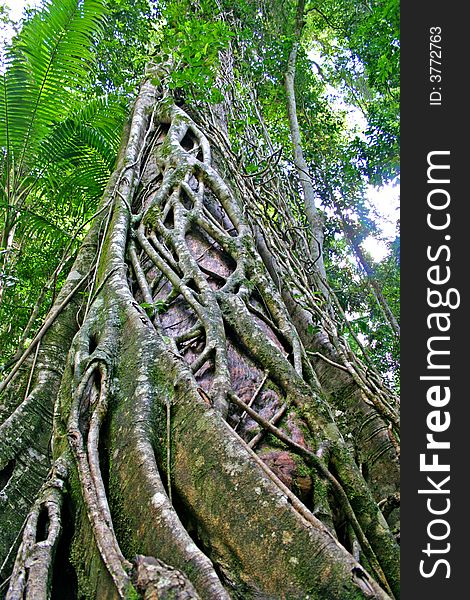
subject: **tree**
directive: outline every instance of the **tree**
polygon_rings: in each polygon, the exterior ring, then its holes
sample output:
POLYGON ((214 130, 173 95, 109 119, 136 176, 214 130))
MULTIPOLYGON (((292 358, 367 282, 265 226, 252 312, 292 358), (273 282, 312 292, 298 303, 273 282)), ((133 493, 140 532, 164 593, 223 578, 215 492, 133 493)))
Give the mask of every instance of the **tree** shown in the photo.
MULTIPOLYGON (((213 5, 180 2, 166 6, 166 27, 157 30, 155 55, 148 63, 123 135, 117 162, 91 224, 53 306, 29 345, 17 356, 0 384, 2 420, 0 450, 2 531, 0 544, 6 598, 78 597, 83 598, 389 598, 398 596, 398 547, 395 537, 398 491, 398 428, 395 399, 366 355, 353 350, 341 330, 348 322, 326 276, 323 245, 305 211, 314 182, 300 185, 290 162, 278 160, 269 131, 262 104, 247 81, 236 95, 236 71, 243 66, 246 75, 260 66, 248 56, 237 59, 242 50, 253 56, 273 42, 263 19, 277 20, 266 7, 237 4, 232 12, 213 5), (246 153, 237 153, 234 131, 245 135, 251 124, 255 171, 247 172, 246 153), (246 23, 252 25, 252 46, 246 40, 246 23), (247 112, 258 110, 255 122, 244 121, 247 112), (226 72, 218 59, 224 53, 226 72)), ((292 53, 300 39, 303 4, 290 8, 280 64, 287 76, 284 115, 289 104, 290 127, 284 130, 296 153, 295 168, 305 171, 302 143, 292 108, 296 57, 292 53)), ((319 228, 319 206, 309 206, 319 228)))

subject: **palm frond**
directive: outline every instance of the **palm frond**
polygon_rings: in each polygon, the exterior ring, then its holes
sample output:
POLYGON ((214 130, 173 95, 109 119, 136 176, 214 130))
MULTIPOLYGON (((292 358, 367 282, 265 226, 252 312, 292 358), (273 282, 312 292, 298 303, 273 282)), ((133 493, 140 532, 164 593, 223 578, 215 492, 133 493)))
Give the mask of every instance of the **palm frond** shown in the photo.
POLYGON ((65 120, 54 127, 46 138, 42 141, 39 154, 43 162, 57 162, 77 160, 77 148, 88 149, 98 152, 110 170, 113 168, 118 149, 121 132, 125 117, 125 110, 121 101, 99 98, 92 98, 80 110, 76 111, 65 120))
POLYGON ((29 210, 24 210, 20 221, 22 233, 35 241, 35 243, 42 242, 46 239, 51 238, 56 238, 60 236, 64 238, 69 238, 69 233, 62 227, 45 216, 29 210))
POLYGON ((62 0, 58 2, 46 2, 45 8, 26 23, 7 54, 7 69, 2 78, 2 93, 0 97, 0 146, 6 148, 9 155, 15 157, 17 174, 21 175, 22 169, 36 153, 40 142, 47 135, 49 128, 64 118, 76 101, 76 96, 70 90, 78 89, 89 76, 94 57, 92 46, 93 39, 100 34, 105 18, 104 0, 62 0))

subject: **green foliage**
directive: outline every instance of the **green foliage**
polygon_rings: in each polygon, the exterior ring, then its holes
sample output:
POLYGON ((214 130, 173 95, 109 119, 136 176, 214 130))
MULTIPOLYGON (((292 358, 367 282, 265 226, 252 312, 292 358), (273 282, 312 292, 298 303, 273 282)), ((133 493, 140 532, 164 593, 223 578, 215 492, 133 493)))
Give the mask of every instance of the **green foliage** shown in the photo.
POLYGON ((157 20, 159 16, 159 3, 155 0, 105 0, 106 18, 103 27, 103 34, 102 39, 95 39, 94 46, 97 62, 96 79, 91 93, 97 94, 110 93, 118 93, 125 96, 132 96, 140 82, 144 72, 144 68, 151 50, 157 20))
POLYGON ((41 293, 68 246, 67 260, 73 255, 81 239, 73 234, 94 211, 114 164, 125 114, 125 104, 114 96, 100 97, 84 92, 93 80, 96 60, 93 44, 101 38, 106 20, 105 6, 102 0, 63 0, 45 2, 42 10, 34 11, 6 51, 5 72, 1 75, 0 114, 0 345, 2 350, 0 363, 13 352, 37 298, 42 298, 38 319, 44 314, 61 282, 60 277, 51 283, 44 298, 41 293))
POLYGON ((2 91, 0 102, 0 144, 15 160, 17 172, 21 172, 25 163, 34 159, 39 143, 49 132, 49 127, 67 114, 74 99, 70 91, 79 87, 88 77, 93 56, 90 48, 93 35, 99 35, 104 17, 104 6, 99 0, 87 0, 82 3, 72 0, 63 0, 59 2, 48 3, 46 11, 36 14, 34 18, 23 26, 21 33, 14 41, 7 58, 7 70, 1 81, 2 91))
POLYGON ((215 103, 220 102, 223 96, 216 86, 217 73, 220 66, 220 54, 227 46, 233 34, 227 23, 217 16, 217 4, 211 0, 201 0, 198 4, 188 1, 169 2, 163 11, 161 20, 155 24, 151 44, 160 61, 169 65, 169 87, 175 91, 183 90, 186 95, 192 95, 195 99, 215 103))
POLYGON ((140 305, 146 312, 149 317, 153 317, 156 314, 162 314, 168 310, 168 306, 165 301, 156 299, 153 303, 146 302, 142 302, 140 305))
MULTIPOLYGON (((341 227, 334 228, 328 227, 325 244, 329 281, 343 309, 350 319, 350 330, 346 326, 342 332, 355 352, 361 352, 354 338, 353 334, 359 338, 369 357, 395 390, 399 392, 400 361, 399 348, 399 341, 385 318, 384 314, 374 295, 368 279, 351 254, 351 246, 341 234, 341 227)), ((399 318, 400 282, 399 239, 397 238, 388 244, 389 253, 382 261, 375 263, 372 258, 366 256, 374 271, 374 276, 390 309, 397 319, 399 318)), ((366 237, 367 227, 361 236, 366 237)))
POLYGON ((359 108, 367 120, 365 135, 356 137, 351 143, 351 151, 357 155, 359 167, 373 185, 380 185, 396 177, 399 171, 399 63, 400 51, 399 0, 373 1, 367 4, 353 0, 324 0, 320 9, 313 5, 309 10, 306 38, 320 51, 323 59, 323 73, 333 85, 340 87, 349 103, 359 108))

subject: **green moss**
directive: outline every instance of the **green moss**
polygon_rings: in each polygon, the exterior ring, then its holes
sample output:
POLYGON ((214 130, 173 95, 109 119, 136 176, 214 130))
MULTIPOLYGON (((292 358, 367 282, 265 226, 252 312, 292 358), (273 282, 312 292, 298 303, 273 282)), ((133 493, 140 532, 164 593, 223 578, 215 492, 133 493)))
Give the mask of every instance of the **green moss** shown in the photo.
POLYGON ((298 476, 303 477, 307 477, 311 476, 312 472, 311 468, 308 467, 302 457, 294 454, 292 454, 293 458, 296 463, 298 476))
POLYGON ((141 599, 141 595, 140 595, 132 584, 130 584, 126 594, 126 600, 139 600, 141 599))
POLYGON ((135 536, 132 519, 126 513, 122 496, 121 497, 119 482, 117 478, 113 473, 112 468, 110 464, 109 496, 110 507, 113 517, 113 526, 120 547, 124 555, 129 558, 133 557, 139 553, 140 548, 135 536))
POLYGON ((154 229, 158 220, 161 216, 161 211, 159 207, 155 205, 153 205, 146 213, 143 219, 144 224, 148 226, 153 229, 154 229))
POLYGON ((82 538, 83 534, 81 528, 83 521, 82 514, 83 506, 79 478, 75 468, 72 468, 69 475, 68 484, 73 509, 75 513, 75 533, 72 540, 70 551, 70 562, 74 569, 77 577, 78 589, 77 595, 79 600, 93 600, 95 595, 94 590, 90 583, 88 575, 85 567, 86 561, 86 545, 84 545, 82 538))
POLYGON ((265 439, 267 443, 271 446, 282 449, 287 450, 290 448, 275 435, 271 433, 267 433, 265 439))
POLYGON ((74 568, 77 578, 78 585, 77 596, 78 600, 95 600, 95 595, 94 591, 89 584, 89 581, 80 561, 80 553, 79 544, 72 543, 72 546, 70 556, 70 562, 74 568))

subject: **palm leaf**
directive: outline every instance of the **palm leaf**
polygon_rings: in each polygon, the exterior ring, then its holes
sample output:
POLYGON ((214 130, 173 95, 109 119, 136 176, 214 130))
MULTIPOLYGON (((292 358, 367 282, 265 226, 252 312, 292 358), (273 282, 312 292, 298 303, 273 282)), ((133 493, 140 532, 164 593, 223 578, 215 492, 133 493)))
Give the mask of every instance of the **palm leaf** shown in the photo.
POLYGON ((70 90, 78 89, 89 76, 93 62, 92 40, 100 34, 105 19, 105 8, 102 0, 63 0, 54 2, 46 2, 45 8, 26 23, 7 54, 7 69, 2 78, 3 93, 0 99, 0 146, 6 148, 7 153, 16 164, 17 178, 37 153, 39 144, 47 135, 50 127, 62 120, 76 102, 76 96, 70 90))
POLYGON ((121 132, 126 113, 122 102, 115 99, 93 98, 86 103, 80 110, 74 111, 72 116, 60 123, 52 129, 47 137, 42 141, 39 154, 43 162, 55 163, 65 161, 76 161, 79 156, 76 149, 80 148, 82 152, 88 149, 98 152, 107 165, 109 170, 113 168, 119 145, 121 132))

